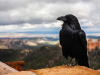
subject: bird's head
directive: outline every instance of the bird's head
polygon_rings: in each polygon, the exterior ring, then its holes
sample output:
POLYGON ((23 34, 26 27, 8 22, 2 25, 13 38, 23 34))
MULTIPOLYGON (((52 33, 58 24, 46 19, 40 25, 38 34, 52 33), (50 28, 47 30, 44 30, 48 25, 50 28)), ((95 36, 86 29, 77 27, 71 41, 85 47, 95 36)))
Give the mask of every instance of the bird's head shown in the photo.
POLYGON ((67 18, 64 16, 60 16, 62 17, 59 17, 56 19, 64 22, 67 22, 67 18))
POLYGON ((65 23, 66 23, 71 26, 72 25, 74 25, 75 29, 81 29, 80 25, 77 18, 73 15, 71 14, 67 14, 69 15, 62 16, 57 18, 57 20, 60 20, 64 22, 65 23))

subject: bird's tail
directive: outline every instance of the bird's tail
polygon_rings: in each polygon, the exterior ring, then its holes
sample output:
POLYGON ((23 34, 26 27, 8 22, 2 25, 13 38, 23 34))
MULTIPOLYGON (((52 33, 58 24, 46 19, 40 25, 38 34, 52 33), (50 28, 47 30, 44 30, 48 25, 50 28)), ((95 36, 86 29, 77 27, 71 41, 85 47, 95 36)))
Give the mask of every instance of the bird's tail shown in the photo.
POLYGON ((89 67, 88 61, 88 57, 85 59, 78 59, 77 63, 79 64, 77 65, 89 67))

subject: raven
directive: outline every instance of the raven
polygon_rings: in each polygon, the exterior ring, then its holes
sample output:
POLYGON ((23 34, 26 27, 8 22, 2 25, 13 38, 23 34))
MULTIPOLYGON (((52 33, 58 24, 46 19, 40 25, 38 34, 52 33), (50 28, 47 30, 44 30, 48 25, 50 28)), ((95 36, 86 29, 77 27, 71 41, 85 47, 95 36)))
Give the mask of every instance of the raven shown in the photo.
POLYGON ((57 20, 60 20, 64 22, 62 26, 62 30, 61 28, 59 35, 60 44, 62 47, 62 51, 63 55, 67 60, 69 55, 72 59, 71 58, 70 63, 74 57, 75 58, 76 64, 74 65, 78 65, 77 64, 81 66, 84 66, 89 67, 87 53, 87 44, 85 32, 81 29, 80 25, 77 18, 73 15, 71 14, 67 14, 69 15, 62 16, 57 18, 57 20))

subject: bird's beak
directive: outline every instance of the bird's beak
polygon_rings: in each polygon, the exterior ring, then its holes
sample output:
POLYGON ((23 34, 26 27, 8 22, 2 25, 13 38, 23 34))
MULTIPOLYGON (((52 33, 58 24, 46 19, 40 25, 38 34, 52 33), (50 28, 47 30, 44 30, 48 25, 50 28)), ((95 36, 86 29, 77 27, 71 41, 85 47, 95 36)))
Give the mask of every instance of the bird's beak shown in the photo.
POLYGON ((66 21, 67 20, 66 17, 62 16, 60 17, 58 17, 57 20, 66 21))

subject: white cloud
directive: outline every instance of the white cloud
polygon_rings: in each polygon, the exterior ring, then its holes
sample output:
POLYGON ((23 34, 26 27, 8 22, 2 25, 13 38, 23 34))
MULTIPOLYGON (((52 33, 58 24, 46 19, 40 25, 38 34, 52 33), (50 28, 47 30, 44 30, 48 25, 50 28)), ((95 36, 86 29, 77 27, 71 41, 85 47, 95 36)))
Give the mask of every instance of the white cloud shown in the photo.
POLYGON ((91 34, 87 34, 87 36, 100 36, 100 33, 93 33, 91 34))
MULTIPOLYGON (((90 16, 91 10, 92 12, 91 7, 93 6, 89 3, 80 2, 76 3, 47 3, 43 2, 45 3, 41 2, 42 3, 31 2, 33 3, 28 3, 27 6, 23 6, 21 7, 20 5, 20 8, 10 9, 12 10, 7 10, 7 12, 3 11, 0 12, 0 16, 1 18, 0 23, 3 24, 11 24, 16 23, 14 24, 28 23, 26 22, 30 23, 34 23, 32 24, 39 23, 37 24, 41 23, 41 24, 45 22, 45 23, 50 22, 48 23, 55 22, 56 20, 56 18, 62 15, 71 14, 75 15, 79 18, 82 18, 90 16)), ((26 1, 27 3, 27 0, 26 1)), ((18 2, 19 4, 19 1, 18 2)))
POLYGON ((21 29, 29 29, 38 28, 39 25, 33 25, 28 23, 24 23, 21 29))
POLYGON ((46 28, 50 28, 48 29, 53 28, 61 28, 61 24, 64 23, 62 21, 59 21, 55 22, 47 24, 43 23, 44 24, 34 24, 26 23, 18 25, 1 25, 0 28, 0 32, 4 31, 5 32, 9 31, 7 32, 13 32, 26 31, 38 31, 40 29, 44 31, 45 31, 45 29, 48 31, 46 28))
POLYGON ((3 32, 8 31, 14 31, 19 29, 20 27, 17 25, 4 25, 0 26, 0 31, 5 31, 3 32))
POLYGON ((45 34, 47 35, 43 34, 31 34, 19 33, 0 33, 0 38, 15 38, 28 37, 49 37, 58 38, 58 34, 45 34))
POLYGON ((17 38, 21 37, 25 37, 25 34, 13 33, 0 33, 0 38, 5 38, 3 37, 10 38, 16 38, 17 36, 17 38))
POLYGON ((46 30, 51 29, 51 30, 55 28, 61 28, 61 24, 63 24, 56 21, 56 19, 57 17, 62 16, 68 14, 72 14, 76 16, 79 20, 80 23, 82 27, 89 27, 84 29, 87 32, 100 32, 98 26, 100 26, 100 3, 99 5, 100 1, 98 0, 37 0, 8 0, 10 1, 4 0, 0 0, 0 32, 12 32, 27 31, 46 30))
POLYGON ((94 32, 98 32, 96 33, 100 32, 100 27, 92 26, 94 27, 88 27, 84 29, 86 32, 92 32, 93 33, 94 32))
POLYGON ((94 26, 92 22, 90 21, 86 21, 88 22, 81 22, 84 23, 80 25, 83 27, 84 27, 88 26, 89 28, 89 26, 92 27, 94 26))

